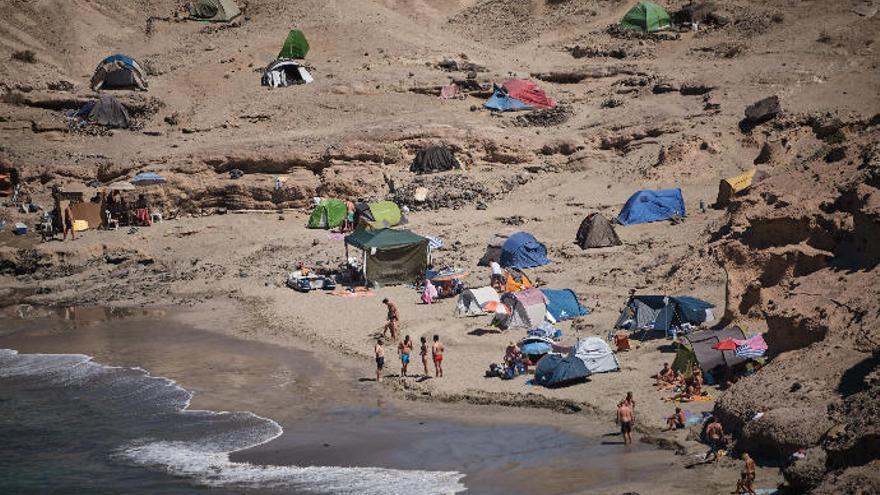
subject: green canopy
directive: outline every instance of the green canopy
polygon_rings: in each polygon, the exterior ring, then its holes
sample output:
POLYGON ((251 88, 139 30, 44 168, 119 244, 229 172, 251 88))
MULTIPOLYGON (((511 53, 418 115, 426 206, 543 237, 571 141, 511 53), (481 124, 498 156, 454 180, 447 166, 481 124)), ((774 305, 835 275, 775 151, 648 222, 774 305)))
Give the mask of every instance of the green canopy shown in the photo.
POLYGON ((279 53, 277 58, 281 58, 300 59, 305 58, 309 50, 309 45, 303 33, 299 30, 291 30, 288 35, 280 52, 279 53))
POLYGON ((240 10, 234 0, 195 0, 187 4, 187 8, 191 17, 195 19, 216 22, 228 22, 241 14, 240 10))
POLYGON ((377 230, 363 230, 357 231, 345 237, 345 243, 364 250, 373 248, 382 249, 386 249, 412 245, 422 243, 428 243, 427 239, 408 230, 400 229, 386 229, 377 230))
POLYGON ((307 227, 312 228, 330 229, 339 226, 345 220, 347 213, 347 209, 346 205, 343 201, 336 199, 322 200, 319 205, 315 207, 310 216, 307 227))
POLYGON ((406 230, 383 229, 374 231, 363 230, 354 232, 345 238, 346 248, 346 256, 348 255, 347 246, 350 245, 362 249, 364 254, 363 269, 365 280, 385 284, 409 283, 417 281, 423 276, 428 265, 429 255, 429 243, 428 239, 406 230))
POLYGON ((652 2, 640 2, 627 12, 623 18, 620 24, 624 29, 632 29, 647 32, 653 32, 670 27, 671 23, 670 16, 663 7, 652 2))

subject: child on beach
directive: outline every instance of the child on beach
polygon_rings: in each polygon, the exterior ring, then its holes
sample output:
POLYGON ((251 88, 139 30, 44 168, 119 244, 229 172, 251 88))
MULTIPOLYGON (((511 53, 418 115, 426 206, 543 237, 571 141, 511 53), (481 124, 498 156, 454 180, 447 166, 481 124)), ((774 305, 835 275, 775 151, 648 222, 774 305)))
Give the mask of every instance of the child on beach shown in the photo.
POLYGON ((407 371, 408 365, 410 361, 410 356, 413 346, 413 344, 409 335, 406 335, 403 341, 398 346, 398 352, 401 360, 402 366, 402 370, 401 374, 403 377, 407 376, 407 371))
POLYGON ((376 365, 377 365, 376 374, 376 381, 381 383, 382 379, 382 374, 384 367, 384 351, 382 338, 378 339, 374 349, 376 365))

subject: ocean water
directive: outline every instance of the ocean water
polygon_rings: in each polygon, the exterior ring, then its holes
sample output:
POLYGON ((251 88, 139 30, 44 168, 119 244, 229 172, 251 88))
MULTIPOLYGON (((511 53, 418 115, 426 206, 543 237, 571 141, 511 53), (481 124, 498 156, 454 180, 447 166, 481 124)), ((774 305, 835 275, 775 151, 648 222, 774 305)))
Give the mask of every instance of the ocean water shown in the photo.
POLYGON ((464 473, 446 470, 395 469, 375 467, 295 466, 272 466, 230 461, 230 453, 263 444, 283 434, 280 424, 249 412, 204 411, 188 409, 193 395, 169 379, 151 376, 144 369, 104 366, 87 356, 75 354, 22 354, 10 349, 0 349, 0 493, 190 493, 208 491, 212 493, 447 494, 465 491, 464 473))

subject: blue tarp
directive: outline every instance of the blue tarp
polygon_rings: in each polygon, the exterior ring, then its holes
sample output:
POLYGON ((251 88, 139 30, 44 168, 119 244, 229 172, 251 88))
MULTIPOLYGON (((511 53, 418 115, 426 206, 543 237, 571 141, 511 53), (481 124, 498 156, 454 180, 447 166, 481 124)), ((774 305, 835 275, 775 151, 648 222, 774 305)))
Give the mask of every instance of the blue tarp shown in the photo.
POLYGON ((549 264, 552 262, 547 257, 547 252, 546 247, 534 238, 531 234, 524 232, 516 232, 508 237, 502 246, 500 258, 500 265, 504 267, 510 267, 520 269, 535 267, 549 264))
POLYGON ((509 111, 528 110, 532 108, 525 103, 509 96, 505 90, 501 87, 494 85, 493 90, 493 94, 484 105, 487 108, 500 111, 509 111))
POLYGON ((137 185, 146 185, 164 183, 166 182, 166 179, 162 176, 156 173, 150 172, 144 172, 138 174, 130 180, 131 183, 137 185))
POLYGON ((617 219, 620 224, 627 225, 667 220, 675 216, 686 217, 685 205, 680 188, 663 190, 642 190, 632 195, 625 204, 617 219))
POLYGON ((557 354, 548 354, 539 361, 535 371, 535 377, 533 383, 547 387, 555 387, 582 381, 588 377, 591 373, 582 360, 578 358, 574 355, 564 356, 557 354))
POLYGON ((547 306, 547 311, 558 321, 575 318, 589 314, 589 310, 581 305, 575 293, 569 289, 557 290, 541 289, 548 301, 547 306))

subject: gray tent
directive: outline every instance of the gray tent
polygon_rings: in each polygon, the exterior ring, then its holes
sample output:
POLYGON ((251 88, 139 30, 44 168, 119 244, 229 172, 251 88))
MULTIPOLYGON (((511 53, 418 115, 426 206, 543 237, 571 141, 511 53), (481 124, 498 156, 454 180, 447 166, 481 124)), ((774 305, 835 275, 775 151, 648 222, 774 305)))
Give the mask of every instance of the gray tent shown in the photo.
POLYGON ((461 168, 460 164, 448 148, 440 146, 431 146, 421 150, 417 154, 410 168, 412 172, 423 174, 444 171, 461 168))
POLYGON ((228 22, 239 16, 241 12, 234 0, 195 0, 187 4, 187 9, 192 19, 216 22, 228 22))
POLYGON ((740 357, 732 350, 723 351, 712 347, 721 341, 729 338, 740 340, 745 340, 744 332, 737 326, 721 330, 709 330, 697 332, 682 338, 672 368, 682 372, 688 372, 695 363, 704 371, 709 372, 717 368, 730 368, 748 361, 747 358, 740 357))
POLYGON ((123 128, 128 128, 130 125, 130 119, 126 109, 115 97, 107 95, 102 95, 99 100, 88 103, 75 113, 74 116, 87 122, 108 127, 123 128))
POLYGON ((143 68, 133 59, 125 55, 117 54, 105 58, 97 67, 91 79, 90 84, 91 88, 95 91, 102 89, 113 88, 129 88, 143 90, 147 90, 147 85, 143 68))
POLYGON ((622 244, 612 225, 603 215, 594 212, 587 216, 582 222, 576 234, 576 243, 583 249, 616 246, 622 244))

